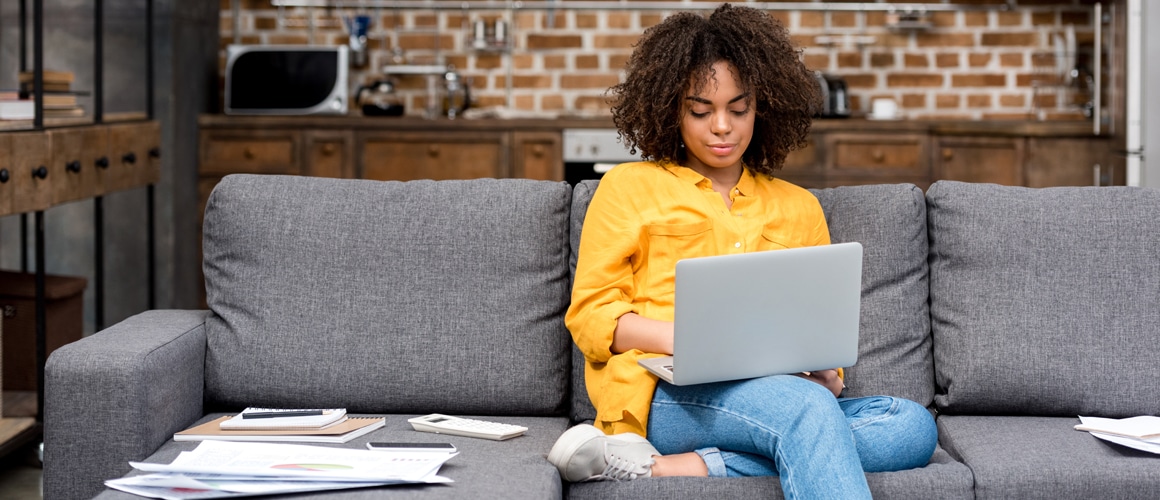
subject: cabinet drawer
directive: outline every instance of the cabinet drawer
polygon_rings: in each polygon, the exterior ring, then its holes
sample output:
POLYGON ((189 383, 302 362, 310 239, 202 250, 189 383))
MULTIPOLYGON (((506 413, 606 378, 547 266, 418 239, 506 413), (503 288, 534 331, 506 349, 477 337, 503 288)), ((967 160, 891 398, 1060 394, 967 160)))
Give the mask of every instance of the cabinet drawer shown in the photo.
POLYGON ((246 130, 245 135, 236 135, 221 133, 203 136, 202 143, 203 150, 200 171, 204 173, 225 175, 232 173, 286 174, 298 174, 300 170, 297 159, 298 136, 294 133, 283 133, 261 134, 246 130))
POLYGON ((8 134, 11 177, 9 183, 14 193, 11 203, 13 213, 33 212, 47 209, 53 204, 53 182, 57 182, 59 175, 54 175, 48 167, 51 159, 51 152, 49 136, 40 132, 8 134))
POLYGON ((923 174, 929 171, 926 150, 926 136, 917 134, 834 134, 828 137, 830 156, 830 169, 842 174, 864 173, 869 174, 896 175, 900 173, 923 174))
POLYGON ((13 202, 16 192, 14 178, 14 170, 10 154, 11 148, 9 135, 5 134, 0 134, 0 217, 14 213, 13 202))
POLYGON ((429 179, 435 180, 507 177, 505 152, 507 148, 506 134, 484 134, 440 135, 438 140, 430 140, 431 136, 411 137, 405 134, 367 136, 361 142, 362 178, 381 180, 406 180, 429 179))
POLYGON ((136 182, 142 186, 160 183, 161 155, 161 135, 159 122, 151 121, 136 125, 138 132, 136 149, 141 151, 140 167, 136 172, 136 182))
POLYGON ((1024 139, 1020 138, 947 137, 939 139, 936 163, 935 179, 957 180, 966 182, 989 183, 1017 186, 1023 185, 1024 139))
POLYGON ((52 159, 49 167, 51 175, 55 176, 53 202, 57 204, 104 195, 104 175, 106 170, 98 167, 98 158, 106 157, 108 148, 107 130, 102 126, 50 130, 49 134, 51 143, 52 159))
POLYGON ((145 185, 144 180, 148 178, 149 160, 149 141, 142 135, 148 133, 148 129, 144 125, 135 123, 109 125, 108 130, 109 150, 108 148, 109 165, 106 174, 106 188, 109 192, 135 188, 145 185))

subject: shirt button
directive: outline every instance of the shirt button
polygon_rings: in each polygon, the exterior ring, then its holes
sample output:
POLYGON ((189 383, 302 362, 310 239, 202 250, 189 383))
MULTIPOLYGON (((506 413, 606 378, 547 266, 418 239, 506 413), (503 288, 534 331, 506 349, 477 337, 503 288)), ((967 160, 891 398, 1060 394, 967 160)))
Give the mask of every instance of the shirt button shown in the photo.
POLYGON ((741 242, 736 242, 734 246, 736 247, 734 248, 740 248, 742 246, 741 242))

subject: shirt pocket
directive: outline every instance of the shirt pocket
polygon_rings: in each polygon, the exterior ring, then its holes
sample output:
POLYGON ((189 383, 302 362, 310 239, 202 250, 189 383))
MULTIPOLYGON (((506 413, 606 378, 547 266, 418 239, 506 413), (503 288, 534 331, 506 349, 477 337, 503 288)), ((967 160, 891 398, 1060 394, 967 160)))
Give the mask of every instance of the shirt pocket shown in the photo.
POLYGON ((661 265, 667 267, 674 267, 677 260, 685 258, 709 255, 712 248, 712 233, 713 225, 711 220, 706 219, 698 222, 675 224, 649 224, 647 228, 649 244, 648 256, 650 260, 650 267, 654 265, 661 265))
POLYGON ((774 226, 765 226, 762 231, 762 236, 758 243, 757 251, 776 250, 791 248, 797 246, 801 246, 800 244, 794 245, 788 241, 787 236, 784 231, 774 226))

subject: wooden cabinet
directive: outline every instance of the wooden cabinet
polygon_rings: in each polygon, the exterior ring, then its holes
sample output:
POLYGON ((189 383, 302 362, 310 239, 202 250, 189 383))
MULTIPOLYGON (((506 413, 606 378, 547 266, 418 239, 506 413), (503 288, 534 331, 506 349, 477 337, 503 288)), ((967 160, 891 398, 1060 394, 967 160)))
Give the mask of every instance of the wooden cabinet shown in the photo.
POLYGON ((22 132, 9 134, 9 159, 11 163, 12 177, 10 181, 13 185, 14 195, 11 204, 12 213, 32 212, 45 210, 53 205, 54 193, 54 183, 57 178, 62 178, 63 168, 56 172, 49 168, 51 161, 51 143, 48 135, 40 132, 22 132))
POLYGON ((508 177, 508 134, 497 132, 447 132, 438 134, 403 132, 362 132, 356 141, 361 161, 359 170, 362 178, 380 180, 397 180, 402 181, 424 179, 440 180, 508 177))
POLYGON ((512 177, 540 180, 559 180, 564 179, 562 141, 561 133, 557 132, 521 131, 516 131, 512 133, 511 145, 512 177))
POLYGON ((1034 137, 1028 139, 1025 169, 1025 185, 1032 187, 1067 186, 1099 186, 1122 185, 1126 182, 1124 160, 1115 153, 1110 139, 1097 137, 1085 138, 1044 138, 1034 137))
POLYGON ((937 141, 937 149, 934 161, 934 178, 969 182, 992 183, 1016 186, 1024 184, 1023 177, 1024 138, 990 137, 940 137, 937 141))
POLYGON ((825 180, 822 163, 819 158, 818 149, 815 145, 815 139, 811 137, 803 148, 789 152, 783 164, 782 169, 778 172, 777 177, 806 188, 820 188, 825 187, 825 180))
POLYGON ((303 175, 336 178, 354 178, 353 132, 347 131, 312 131, 304 133, 303 139, 305 152, 303 175))
POLYGON ((14 179, 15 171, 12 161, 10 136, 4 134, 0 134, 0 214, 5 214, 14 213, 13 205, 16 192, 16 184, 14 179))
POLYGON ((825 172, 828 186, 839 185, 909 182, 925 187, 929 185, 930 171, 928 159, 928 135, 918 133, 831 133, 826 135, 824 142, 826 153, 825 172))

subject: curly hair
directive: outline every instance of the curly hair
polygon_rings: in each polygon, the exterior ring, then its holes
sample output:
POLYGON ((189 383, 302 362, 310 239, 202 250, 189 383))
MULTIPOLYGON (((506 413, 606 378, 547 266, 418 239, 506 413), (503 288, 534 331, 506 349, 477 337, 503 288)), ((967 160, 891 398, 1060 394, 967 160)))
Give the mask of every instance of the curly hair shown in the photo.
POLYGON ((802 63, 786 29, 772 17, 757 9, 724 4, 707 17, 687 12, 677 13, 645 31, 627 62, 625 80, 609 89, 613 122, 627 146, 647 160, 665 160, 684 164, 687 158, 680 132, 681 104, 690 90, 698 94, 712 76, 712 65, 723 60, 732 64, 742 90, 753 94, 756 106, 754 137, 741 159, 748 169, 771 177, 781 167, 788 153, 805 145, 813 116, 820 107, 821 94, 815 77, 802 63))

